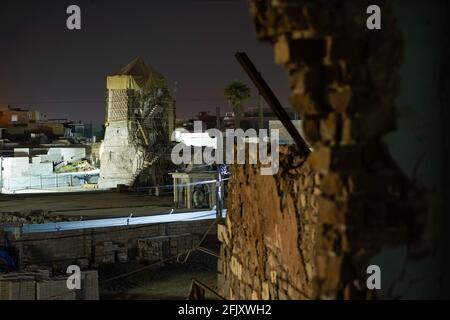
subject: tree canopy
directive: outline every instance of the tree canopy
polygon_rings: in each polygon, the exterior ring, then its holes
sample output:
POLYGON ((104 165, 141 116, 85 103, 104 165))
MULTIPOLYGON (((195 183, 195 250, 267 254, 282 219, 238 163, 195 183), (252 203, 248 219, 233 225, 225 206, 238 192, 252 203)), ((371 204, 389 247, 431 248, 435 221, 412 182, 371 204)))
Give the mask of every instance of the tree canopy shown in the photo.
POLYGON ((225 87, 224 91, 224 95, 231 105, 233 109, 235 116, 235 126, 238 127, 240 126, 240 119, 243 114, 243 108, 242 103, 251 97, 251 91, 249 87, 244 83, 237 80, 235 80, 225 87))

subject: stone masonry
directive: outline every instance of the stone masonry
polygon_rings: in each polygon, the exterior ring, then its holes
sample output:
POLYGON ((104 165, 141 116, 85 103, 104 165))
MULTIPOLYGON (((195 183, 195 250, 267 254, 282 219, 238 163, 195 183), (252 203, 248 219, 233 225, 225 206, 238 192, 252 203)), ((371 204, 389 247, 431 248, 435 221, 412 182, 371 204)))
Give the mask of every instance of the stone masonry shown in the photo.
POLYGON ((313 282, 316 272, 314 259, 316 252, 315 245, 318 229, 317 202, 314 196, 318 175, 312 171, 308 165, 301 165, 304 159, 293 146, 280 148, 280 169, 276 176, 261 176, 258 166, 234 166, 229 186, 229 207, 225 225, 219 225, 218 237, 222 244, 218 269, 219 273, 218 282, 222 295, 231 299, 305 299, 313 296, 315 292, 313 282))
POLYGON ((288 69, 291 92, 290 102, 302 119, 305 136, 314 150, 306 160, 294 147, 280 149, 280 172, 272 177, 261 177, 254 166, 234 166, 230 183, 228 216, 225 225, 219 226, 219 238, 222 242, 219 276, 220 293, 230 299, 367 299, 376 298, 366 288, 368 260, 383 246, 406 244, 411 252, 418 250, 426 216, 426 204, 420 191, 400 171, 383 144, 381 137, 395 128, 394 102, 398 91, 398 70, 402 56, 402 37, 397 27, 390 1, 376 1, 382 9, 383 30, 369 31, 366 27, 366 8, 373 2, 365 1, 329 1, 251 0, 249 4, 259 39, 273 43, 276 62, 288 69))

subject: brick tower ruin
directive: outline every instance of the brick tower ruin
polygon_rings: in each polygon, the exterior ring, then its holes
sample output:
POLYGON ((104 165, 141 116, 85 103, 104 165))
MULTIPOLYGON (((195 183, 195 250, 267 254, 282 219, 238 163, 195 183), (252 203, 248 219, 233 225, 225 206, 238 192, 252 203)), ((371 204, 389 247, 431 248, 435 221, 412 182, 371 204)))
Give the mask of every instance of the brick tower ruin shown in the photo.
POLYGON ((165 156, 174 123, 174 103, 167 88, 165 78, 144 62, 141 58, 137 58, 118 72, 107 77, 107 101, 105 137, 101 149, 101 170, 99 182, 99 188, 114 188, 118 185, 125 185, 130 186, 138 184, 157 185, 162 179, 160 167, 168 163, 165 156))

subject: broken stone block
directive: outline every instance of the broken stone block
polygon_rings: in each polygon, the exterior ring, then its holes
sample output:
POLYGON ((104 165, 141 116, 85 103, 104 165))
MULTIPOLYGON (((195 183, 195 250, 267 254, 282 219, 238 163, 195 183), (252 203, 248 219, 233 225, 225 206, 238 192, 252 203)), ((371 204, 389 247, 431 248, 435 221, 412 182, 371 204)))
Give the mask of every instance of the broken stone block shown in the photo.
POLYGON ((327 254, 325 255, 321 255, 317 256, 316 260, 316 264, 318 272, 319 279, 326 279, 330 281, 330 285, 333 286, 337 285, 340 279, 340 275, 343 257, 334 255, 327 254))
POLYGON ((336 136, 338 128, 338 122, 337 115, 333 114, 329 114, 327 117, 320 120, 320 132, 321 140, 324 142, 333 142, 336 140, 336 136))
POLYGON ((323 146, 315 149, 310 155, 307 160, 307 162, 313 170, 321 172, 336 171, 348 171, 353 170, 362 166, 362 151, 361 147, 357 146, 339 146, 329 147, 323 146))
POLYGON ((313 117, 309 116, 304 118, 303 123, 303 127, 306 140, 311 144, 314 145, 319 141, 320 141, 320 119, 317 117, 313 117))
POLYGON ((310 92, 305 93, 298 91, 293 91, 293 92, 289 99, 291 104, 294 108, 301 116, 305 121, 305 116, 310 115, 320 115, 323 111, 323 107, 317 103, 317 98, 310 92))
POLYGON ((322 193, 328 196, 340 195, 344 192, 345 184, 344 180, 345 178, 343 175, 335 172, 331 172, 323 176, 321 184, 321 189, 322 193))
POLYGON ((343 85, 339 86, 335 85, 336 86, 331 86, 327 89, 325 97, 327 103, 335 112, 339 113, 343 113, 347 111, 349 106, 352 99, 352 91, 349 85, 343 85))
POLYGON ((286 64, 304 62, 308 63, 322 61, 326 57, 327 51, 327 44, 326 39, 321 38, 301 39, 289 39, 289 42, 285 37, 281 36, 274 44, 275 60, 277 64, 284 65, 286 64))
POLYGON ((317 197, 318 204, 319 218, 322 223, 331 224, 341 224, 345 223, 346 219, 347 207, 347 202, 340 202, 324 197, 317 197))

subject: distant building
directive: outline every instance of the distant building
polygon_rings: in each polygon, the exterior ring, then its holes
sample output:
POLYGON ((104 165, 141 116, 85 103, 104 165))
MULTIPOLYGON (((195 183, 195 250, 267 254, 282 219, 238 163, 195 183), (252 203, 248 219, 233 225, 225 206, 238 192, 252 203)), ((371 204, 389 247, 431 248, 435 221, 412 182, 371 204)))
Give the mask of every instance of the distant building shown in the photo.
MULTIPOLYGON (((269 129, 272 130, 278 130, 279 138, 279 144, 283 145, 288 144, 295 144, 295 142, 284 126, 280 120, 270 120, 269 123, 269 129)), ((306 141, 301 120, 291 120, 294 126, 300 134, 305 140, 306 141)))
MULTIPOLYGON (((256 129, 269 129, 269 122, 275 120, 279 120, 270 107, 263 107, 260 113, 260 107, 251 107, 246 109, 242 118, 241 119, 241 128, 245 130, 251 128, 256 129), (262 123, 262 127, 260 128, 260 123, 262 123)), ((196 119, 185 120, 180 126, 189 131, 193 130, 194 121, 199 120, 203 122, 203 131, 212 128, 217 128, 217 120, 216 115, 212 115, 207 112, 203 111, 198 114, 196 119)), ((219 119, 220 129, 234 129, 235 123, 234 112, 230 111, 225 113, 225 115, 219 119)), ((285 110, 291 120, 297 120, 298 116, 296 112, 291 108, 285 108, 285 110)))
POLYGON ((87 127, 84 123, 78 122, 80 123, 66 123, 65 126, 66 130, 65 131, 65 137, 69 137, 74 138, 77 140, 85 140, 87 136, 88 138, 90 135, 87 131, 87 127))
POLYGON ((11 108, 10 106, 4 107, 0 106, 0 127, 7 128, 14 126, 28 125, 31 122, 36 122, 38 116, 36 111, 31 111, 18 108, 11 108))
POLYGON ((187 130, 188 131, 193 131, 194 129, 194 121, 202 121, 203 126, 203 130, 206 130, 212 128, 216 128, 217 126, 217 120, 215 115, 211 115, 209 112, 205 111, 200 111, 197 116, 196 118, 184 119, 177 119, 176 123, 178 128, 183 128, 187 130))
POLYGON ((226 112, 224 117, 222 121, 225 128, 234 128, 234 112, 226 112))
POLYGON ((217 128, 217 119, 216 115, 212 115, 207 112, 203 111, 200 111, 197 116, 198 120, 202 121, 206 128, 203 129, 217 128))
MULTIPOLYGON (((261 115, 259 107, 251 107, 246 110, 244 116, 241 120, 241 125, 243 129, 253 128, 255 129, 269 129, 270 125, 270 121, 279 120, 271 108, 267 107, 262 108, 262 113, 261 115), (262 120, 262 127, 260 128, 260 120, 262 120)), ((291 108, 285 108, 285 110, 291 120, 296 120, 298 117, 296 112, 291 108)))
POLYGON ((10 106, 4 107, 0 107, 0 128, 4 128, 4 136, 11 140, 17 140, 21 141, 25 140, 29 140, 32 134, 40 134, 42 133, 49 137, 56 137, 64 135, 64 127, 62 124, 49 121, 40 112, 36 111, 18 108, 11 108, 10 106))

